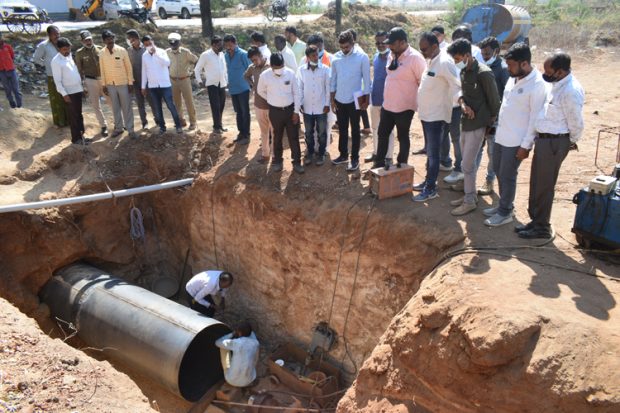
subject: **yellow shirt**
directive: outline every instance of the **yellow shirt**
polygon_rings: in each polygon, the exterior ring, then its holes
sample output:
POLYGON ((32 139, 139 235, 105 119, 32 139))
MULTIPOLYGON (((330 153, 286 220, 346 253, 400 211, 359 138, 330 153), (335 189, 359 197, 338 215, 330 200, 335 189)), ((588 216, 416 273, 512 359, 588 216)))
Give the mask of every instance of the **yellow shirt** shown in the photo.
POLYGON ((106 46, 100 51, 100 65, 102 81, 104 85, 132 85, 134 80, 131 63, 126 49, 119 46, 115 45, 111 52, 106 46))
POLYGON ((188 48, 180 47, 176 52, 169 47, 166 51, 170 59, 171 64, 169 69, 171 78, 180 78, 189 77, 193 69, 193 65, 198 61, 198 57, 192 53, 188 48))

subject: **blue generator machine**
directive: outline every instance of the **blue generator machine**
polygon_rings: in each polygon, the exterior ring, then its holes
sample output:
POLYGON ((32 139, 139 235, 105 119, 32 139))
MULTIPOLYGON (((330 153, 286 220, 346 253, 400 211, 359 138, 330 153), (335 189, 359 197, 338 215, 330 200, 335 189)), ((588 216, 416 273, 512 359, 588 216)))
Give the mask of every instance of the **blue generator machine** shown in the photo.
POLYGON ((572 230, 579 245, 585 248, 591 248, 593 242, 615 249, 620 248, 620 186, 617 181, 620 176, 620 164, 615 169, 613 176, 600 176, 592 180, 589 186, 581 190, 574 196, 573 202, 578 205, 572 230))
POLYGON ((483 4, 472 7, 466 10, 460 22, 471 27, 473 43, 477 43, 489 36, 495 36, 501 44, 506 47, 518 42, 524 42, 529 44, 529 32, 532 26, 531 16, 525 8, 519 6, 509 5, 505 5, 503 1, 489 1, 489 4, 483 4))

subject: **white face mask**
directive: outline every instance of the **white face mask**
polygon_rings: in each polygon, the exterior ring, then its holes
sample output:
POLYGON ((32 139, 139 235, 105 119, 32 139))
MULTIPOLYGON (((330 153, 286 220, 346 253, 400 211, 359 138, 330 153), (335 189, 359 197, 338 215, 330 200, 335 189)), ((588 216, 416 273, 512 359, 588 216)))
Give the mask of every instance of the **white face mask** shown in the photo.
POLYGON ((272 69, 273 73, 277 76, 281 76, 283 73, 283 69, 281 68, 277 69, 272 69))
POLYGON ((314 67, 318 66, 318 62, 308 61, 310 62, 308 62, 310 66, 314 67))
POLYGON ((386 54, 390 51, 389 48, 386 48, 386 49, 382 51, 378 50, 378 53, 382 55, 385 55, 386 54))
POLYGON ((491 57, 488 61, 487 59, 485 62, 485 64, 489 66, 493 64, 496 60, 496 56, 491 57))
POLYGON ((456 67, 460 70, 462 70, 466 68, 467 64, 463 59, 461 62, 457 63, 455 63, 456 67))

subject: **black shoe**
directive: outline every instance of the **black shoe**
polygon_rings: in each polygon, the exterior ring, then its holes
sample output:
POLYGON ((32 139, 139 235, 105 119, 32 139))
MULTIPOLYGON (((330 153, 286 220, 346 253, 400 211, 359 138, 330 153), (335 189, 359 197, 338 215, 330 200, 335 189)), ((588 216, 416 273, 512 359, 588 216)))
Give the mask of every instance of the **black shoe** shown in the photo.
POLYGON ((283 169, 283 163, 281 162, 278 163, 272 162, 271 167, 272 171, 275 172, 281 172, 283 169))
POLYGON ((143 122, 142 125, 142 130, 146 130, 148 127, 148 122, 143 122))
POLYGON ((530 230, 534 228, 534 224, 531 222, 528 223, 524 225, 519 225, 515 226, 514 231, 517 233, 530 230))
POLYGON ((105 126, 101 128, 101 136, 103 137, 107 137, 108 135, 108 131, 106 126, 105 126))
POLYGON ((421 149, 417 151, 413 151, 412 154, 416 155, 420 155, 428 153, 427 152, 426 148, 422 148, 424 149, 421 149))
POLYGON ((351 160, 348 165, 346 170, 348 171, 346 172, 353 172, 359 170, 359 161, 357 160, 351 160))
POLYGON ((551 238, 551 234, 549 230, 532 228, 533 229, 525 230, 518 232, 518 236, 521 238, 528 239, 547 239, 551 238))
POLYGON ((111 135, 111 138, 115 138, 122 134, 123 132, 123 130, 114 130, 111 135))
POLYGON ((366 163, 375 162, 376 158, 376 155, 374 154, 370 154, 364 158, 364 162, 366 163))
POLYGON ((303 174, 305 171, 303 166, 299 163, 294 163, 293 166, 294 171, 299 174, 303 174))
POLYGON ((250 141, 249 138, 243 138, 236 141, 237 146, 238 145, 248 145, 250 141))
POLYGON ((311 154, 307 154, 304 156, 303 163, 305 165, 311 165, 313 160, 313 155, 311 154))
POLYGON ((348 162, 348 158, 347 156, 343 156, 341 155, 335 159, 331 160, 332 164, 336 165, 343 164, 348 162))
POLYGON ((222 132, 227 132, 228 130, 227 128, 221 127, 217 129, 222 132))

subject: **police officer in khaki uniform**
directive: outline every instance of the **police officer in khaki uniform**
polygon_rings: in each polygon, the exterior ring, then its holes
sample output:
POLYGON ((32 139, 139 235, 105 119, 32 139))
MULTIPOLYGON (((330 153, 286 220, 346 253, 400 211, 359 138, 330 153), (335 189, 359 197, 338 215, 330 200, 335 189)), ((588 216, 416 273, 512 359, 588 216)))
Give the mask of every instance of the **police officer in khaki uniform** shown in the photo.
POLYGON ((171 62, 170 69, 170 76, 172 85, 173 99, 181 120, 182 126, 187 126, 183 111, 183 100, 187 107, 190 123, 189 130, 194 130, 196 127, 196 112, 193 100, 191 82, 191 74, 194 66, 199 58, 188 49, 180 46, 181 42, 181 35, 177 33, 171 33, 168 37, 169 43, 171 47, 166 50, 171 62))

